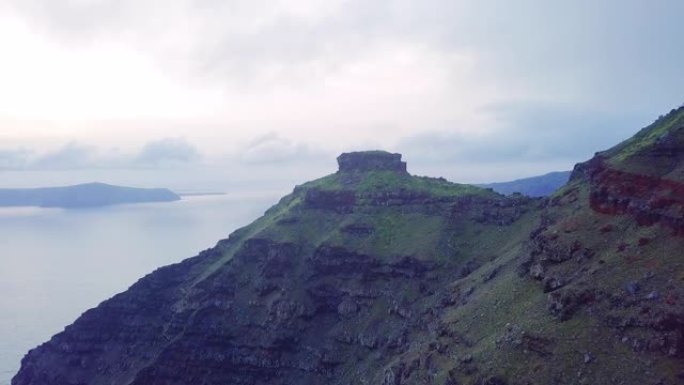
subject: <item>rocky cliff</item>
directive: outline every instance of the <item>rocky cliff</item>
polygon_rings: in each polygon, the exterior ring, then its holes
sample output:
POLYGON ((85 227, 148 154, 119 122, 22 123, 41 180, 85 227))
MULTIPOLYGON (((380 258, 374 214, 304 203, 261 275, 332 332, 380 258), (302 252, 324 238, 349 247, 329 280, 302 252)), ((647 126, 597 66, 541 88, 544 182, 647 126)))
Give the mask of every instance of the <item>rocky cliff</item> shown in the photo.
POLYGON ((407 173, 406 162, 401 161, 401 154, 394 154, 381 151, 368 151, 361 153, 347 153, 340 155, 337 159, 340 172, 367 171, 394 171, 400 173, 407 173))
MULTIPOLYGON (((388 384, 676 384, 684 382, 684 280, 683 239, 677 223, 681 210, 677 173, 680 151, 656 151, 663 169, 645 173, 634 159, 654 150, 650 144, 613 149, 576 168, 571 182, 547 200, 500 195, 490 190, 407 174, 401 155, 378 152, 341 154, 338 173, 298 186, 262 217, 194 258, 152 272, 126 291, 92 309, 59 334, 27 354, 12 385, 35 384, 388 384)), ((665 131, 677 139, 684 127, 673 123, 665 131)), ((661 130, 662 120, 645 131, 661 130)), ((684 113, 675 110, 676 122, 684 113)))

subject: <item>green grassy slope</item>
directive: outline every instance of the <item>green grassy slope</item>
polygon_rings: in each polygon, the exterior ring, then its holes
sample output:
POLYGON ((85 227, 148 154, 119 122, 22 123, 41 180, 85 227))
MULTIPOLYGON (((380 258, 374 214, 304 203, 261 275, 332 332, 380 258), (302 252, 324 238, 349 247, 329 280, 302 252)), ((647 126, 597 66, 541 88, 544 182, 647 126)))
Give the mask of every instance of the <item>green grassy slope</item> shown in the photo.
POLYGON ((547 199, 502 196, 490 190, 407 174, 397 155, 372 151, 372 163, 363 164, 364 153, 344 157, 347 170, 298 186, 258 220, 196 257, 158 271, 85 315, 52 340, 29 353, 12 385, 81 383, 140 385, 201 383, 206 384, 381 384, 494 385, 517 384, 679 384, 684 376, 684 203, 676 173, 684 167, 680 145, 681 108, 626 142, 577 167, 570 183, 547 199))

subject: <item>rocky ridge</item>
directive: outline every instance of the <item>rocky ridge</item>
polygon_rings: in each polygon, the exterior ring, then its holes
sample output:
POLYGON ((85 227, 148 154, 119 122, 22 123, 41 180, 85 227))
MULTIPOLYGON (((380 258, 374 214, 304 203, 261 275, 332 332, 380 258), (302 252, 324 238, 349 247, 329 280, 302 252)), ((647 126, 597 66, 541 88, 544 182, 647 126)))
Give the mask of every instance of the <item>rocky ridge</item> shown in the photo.
POLYGON ((684 382, 684 263, 681 252, 684 244, 678 221, 681 209, 679 149, 683 110, 675 110, 638 134, 635 140, 622 144, 577 167, 569 184, 546 200, 500 195, 490 190, 407 174, 400 155, 375 151, 340 155, 338 173, 298 186, 258 220, 193 258, 155 271, 124 292, 89 311, 62 332, 28 354, 12 384, 378 384, 391 385, 414 384, 678 384, 684 382), (667 137, 667 151, 653 150, 660 137, 667 137), (656 167, 644 169, 643 158, 657 157, 656 167))

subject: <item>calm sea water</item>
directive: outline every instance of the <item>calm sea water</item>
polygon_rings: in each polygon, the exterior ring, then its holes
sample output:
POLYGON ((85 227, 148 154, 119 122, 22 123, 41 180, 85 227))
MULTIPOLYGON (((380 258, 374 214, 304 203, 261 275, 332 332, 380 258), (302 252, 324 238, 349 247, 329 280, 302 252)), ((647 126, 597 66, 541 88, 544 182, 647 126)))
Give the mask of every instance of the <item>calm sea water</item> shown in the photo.
POLYGON ((0 385, 8 385, 19 367, 20 360, 27 351, 45 341, 71 323, 83 312, 115 294, 124 290, 139 278, 157 268, 195 255, 201 250, 210 247, 236 229, 249 223, 258 217, 272 204, 276 202, 277 194, 263 194, 237 197, 229 195, 219 196, 188 197, 179 202, 116 206, 96 209, 74 210, 27 208, 0 208, 0 385))

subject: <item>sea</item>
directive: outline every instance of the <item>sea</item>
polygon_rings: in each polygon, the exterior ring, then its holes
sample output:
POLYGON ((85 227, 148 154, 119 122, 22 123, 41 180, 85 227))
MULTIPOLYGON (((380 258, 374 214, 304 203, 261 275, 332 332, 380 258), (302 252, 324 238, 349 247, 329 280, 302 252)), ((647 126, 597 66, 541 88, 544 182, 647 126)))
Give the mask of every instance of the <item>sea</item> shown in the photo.
POLYGON ((248 224, 263 214, 266 209, 276 202, 281 192, 188 196, 177 202, 134 204, 85 209, 59 209, 30 207, 0 208, 0 385, 8 385, 19 368, 22 357, 31 349, 48 340, 74 321, 79 315, 115 294, 123 291, 143 276, 159 267, 178 262, 214 245, 233 231, 248 224))

